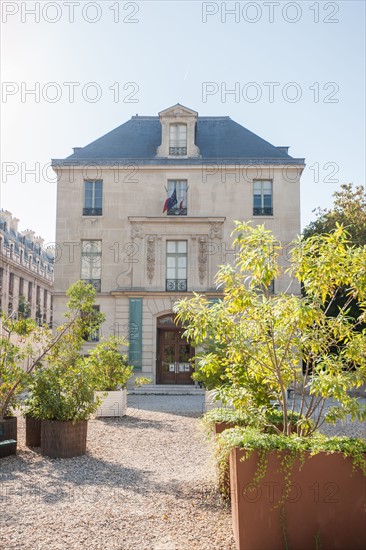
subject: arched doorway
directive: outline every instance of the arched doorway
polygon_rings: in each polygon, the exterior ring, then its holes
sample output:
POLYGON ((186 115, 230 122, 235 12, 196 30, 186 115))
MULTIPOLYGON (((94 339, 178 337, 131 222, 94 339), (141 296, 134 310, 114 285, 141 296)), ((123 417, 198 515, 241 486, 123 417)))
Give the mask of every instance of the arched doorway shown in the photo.
POLYGON ((168 314, 157 319, 157 363, 156 367, 157 379, 157 384, 193 384, 194 382, 191 377, 193 370, 189 359, 193 357, 194 353, 194 349, 182 335, 184 331, 182 327, 174 323, 174 314, 168 314))

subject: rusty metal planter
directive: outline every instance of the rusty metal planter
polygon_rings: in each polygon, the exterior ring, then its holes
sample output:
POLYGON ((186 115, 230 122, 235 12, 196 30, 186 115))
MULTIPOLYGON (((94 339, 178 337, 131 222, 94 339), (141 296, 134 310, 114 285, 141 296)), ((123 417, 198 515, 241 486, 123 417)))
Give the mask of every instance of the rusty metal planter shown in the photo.
POLYGON ((42 420, 41 431, 41 454, 53 458, 69 458, 86 454, 87 424, 86 420, 80 421, 74 424, 70 421, 60 421, 42 420))
POLYGON ((36 419, 30 416, 25 416, 26 432, 26 445, 29 447, 41 447, 41 420, 36 419))
POLYGON ((15 440, 15 443, 10 444, 5 446, 0 446, 0 458, 16 454, 17 448, 17 417, 5 417, 3 421, 0 424, 0 441, 11 440, 15 440))
POLYGON ((246 550, 260 549, 265 550, 281 550, 286 547, 296 550, 302 550, 320 547, 325 549, 342 550, 349 548, 360 550, 366 548, 365 513, 364 504, 366 484, 366 479, 358 468, 353 471, 352 459, 340 453, 329 454, 320 453, 312 457, 307 452, 303 468, 299 470, 300 463, 297 459, 291 471, 291 485, 290 492, 283 505, 275 507, 283 493, 284 479, 281 470, 281 451, 269 452, 267 471, 260 484, 254 487, 253 480, 258 466, 258 453, 243 461, 244 451, 235 447, 230 453, 230 477, 233 527, 237 550, 246 550))

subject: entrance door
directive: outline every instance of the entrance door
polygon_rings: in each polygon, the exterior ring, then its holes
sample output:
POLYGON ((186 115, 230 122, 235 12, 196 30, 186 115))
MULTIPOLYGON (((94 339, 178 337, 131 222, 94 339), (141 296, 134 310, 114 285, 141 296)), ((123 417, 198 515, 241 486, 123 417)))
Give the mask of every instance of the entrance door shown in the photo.
POLYGON ((176 327, 173 323, 173 326, 166 326, 162 327, 158 325, 158 346, 157 369, 157 383, 164 384, 193 384, 194 382, 191 377, 193 370, 189 361, 194 354, 194 350, 182 335, 184 331, 181 327, 176 327))

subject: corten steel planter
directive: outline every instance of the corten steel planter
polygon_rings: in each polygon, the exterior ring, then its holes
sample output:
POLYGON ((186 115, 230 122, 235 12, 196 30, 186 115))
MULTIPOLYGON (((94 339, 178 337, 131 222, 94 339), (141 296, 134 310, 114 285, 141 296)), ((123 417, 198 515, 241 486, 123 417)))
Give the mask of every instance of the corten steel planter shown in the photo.
POLYGON ((30 416, 25 416, 26 432, 26 446, 31 447, 41 447, 41 420, 36 419, 30 416))
POLYGON ((320 453, 312 457, 307 453, 303 468, 299 470, 299 460, 296 461, 290 475, 291 490, 283 505, 274 508, 283 492, 284 480, 281 470, 281 460, 275 451, 269 454, 266 474, 257 487, 253 487, 253 479, 256 472, 258 457, 257 452, 244 461, 239 460, 244 456, 243 450, 236 448, 231 451, 230 460, 231 504, 234 535, 237 550, 282 550, 287 547, 293 550, 314 549, 318 547, 334 550, 363 550, 366 546, 366 513, 364 508, 366 479, 359 469, 352 471, 352 459, 340 453, 328 454, 320 453))
POLYGON ((220 434, 221 433, 225 430, 231 428, 233 428, 237 425, 233 422, 229 422, 223 421, 221 422, 215 422, 213 427, 213 431, 214 435, 220 434))
POLYGON ((95 392, 95 396, 103 399, 96 413, 96 417, 118 417, 125 416, 127 411, 127 389, 122 389, 124 390, 110 391, 106 392, 100 391, 95 392))
MULTIPOLYGON (((225 499, 230 499, 230 478, 229 467, 221 478, 220 474, 220 470, 218 464, 216 466, 216 471, 219 489, 220 492, 225 499)), ((224 430, 235 427, 235 423, 222 421, 224 422, 215 422, 213 426, 213 432, 214 436, 219 434, 223 432, 224 430)))
POLYGON ((0 446, 0 458, 16 454, 17 448, 17 417, 5 417, 3 421, 0 424, 0 441, 11 440, 15 440, 15 443, 10 444, 5 446, 0 446))
POLYGON ((53 458, 69 458, 86 454, 87 424, 87 420, 80 421, 73 425, 71 421, 58 421, 42 420, 41 427, 41 454, 53 458))

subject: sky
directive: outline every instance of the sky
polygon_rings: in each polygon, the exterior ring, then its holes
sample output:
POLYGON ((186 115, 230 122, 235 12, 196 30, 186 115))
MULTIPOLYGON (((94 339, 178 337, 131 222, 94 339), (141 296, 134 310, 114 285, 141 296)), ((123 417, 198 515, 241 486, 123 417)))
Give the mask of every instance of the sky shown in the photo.
POLYGON ((56 178, 50 166, 51 159, 64 158, 72 153, 72 147, 84 146, 126 121, 133 115, 153 115, 178 102, 205 116, 228 116, 276 146, 290 146, 289 155, 305 159, 306 166, 301 179, 301 221, 303 227, 315 218, 314 208, 332 206, 332 194, 344 183, 365 184, 365 7, 364 1, 236 2, 165 1, 126 2, 114 1, 80 1, 1 2, 1 173, 0 208, 9 210, 20 220, 19 229, 31 228, 48 243, 55 241, 56 178))

